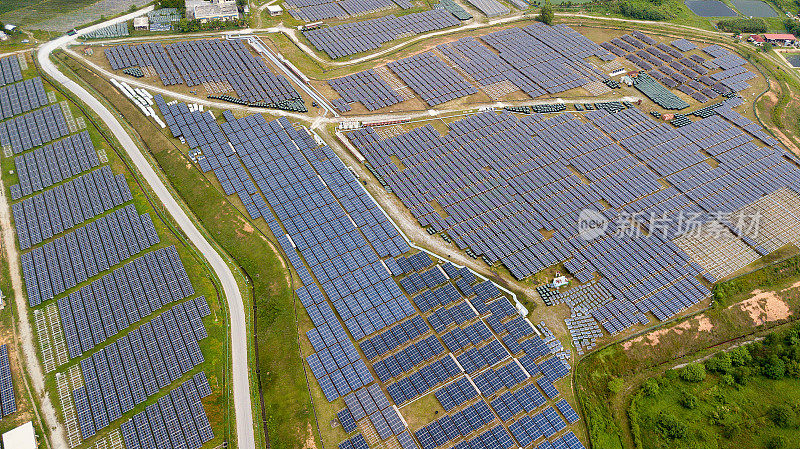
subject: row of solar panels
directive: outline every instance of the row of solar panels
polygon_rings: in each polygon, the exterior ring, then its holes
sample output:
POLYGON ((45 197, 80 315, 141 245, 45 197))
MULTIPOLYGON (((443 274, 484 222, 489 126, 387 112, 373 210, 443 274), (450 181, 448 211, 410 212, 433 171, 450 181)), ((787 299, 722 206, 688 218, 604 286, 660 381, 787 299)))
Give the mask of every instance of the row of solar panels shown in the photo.
POLYGON ((208 335, 198 315, 192 322, 183 306, 179 304, 143 324, 135 330, 81 361, 84 385, 72 391, 81 434, 84 440, 89 438, 138 405, 145 401, 204 361, 198 341, 208 335))
POLYGON ((160 241, 148 212, 138 216, 134 207, 130 205, 114 214, 106 215, 65 235, 21 255, 22 271, 30 305, 34 307, 42 302, 52 298, 112 267, 123 260, 147 249, 160 241))
POLYGON ((87 131, 83 131, 52 143, 15 157, 14 162, 19 183, 10 187, 12 201, 46 188, 100 165, 99 159, 87 131))
POLYGON ((49 100, 43 86, 41 77, 38 77, 0 87, 0 120, 4 120, 23 113, 46 106, 49 102, 49 100))
POLYGON ((17 53, 1 58, 0 59, 0 86, 5 86, 5 85, 20 81, 23 79, 18 57, 17 53))
POLYGON ((17 237, 21 249, 27 249, 114 208, 132 200, 132 195, 123 175, 114 176, 110 168, 105 166, 12 205, 12 210, 17 231, 17 237))
POLYGON ((386 384, 387 391, 393 402, 398 405, 409 402, 435 388, 439 385, 446 382, 454 377, 461 375, 463 371, 454 360, 453 355, 446 354, 445 356, 431 363, 427 364, 420 369, 409 376, 392 383, 386 384))
POLYGON ((332 60, 362 52, 379 48, 382 44, 401 37, 407 34, 418 34, 460 25, 460 20, 448 11, 444 9, 435 9, 426 11, 396 17, 392 15, 356 22, 303 31, 303 35, 310 41, 315 48, 326 53, 332 60))
POLYGON ((430 107, 458 98, 477 93, 477 89, 469 83, 459 74, 431 52, 426 52, 389 63, 388 67, 423 99, 430 107))
POLYGON ((340 0, 296 7, 288 11, 294 18, 308 22, 316 21, 334 18, 341 18, 363 14, 399 6, 404 9, 408 9, 412 7, 411 3, 407 0, 340 0))
POLYGON ((59 105, 55 104, 7 120, 0 123, 0 146, 10 146, 13 152, 17 154, 68 135, 69 131, 63 111, 59 105))
POLYGON ((367 110, 372 111, 404 101, 403 97, 394 91, 383 78, 377 75, 373 69, 370 69, 365 71, 345 76, 337 79, 329 80, 328 83, 342 98, 343 104, 358 102, 362 103, 367 110))
MULTIPOLYGON (((147 253, 133 260, 67 296, 58 299, 58 308, 70 358, 77 358, 152 313, 171 303, 192 295, 194 291, 174 246, 147 253)), ((188 313, 193 319, 200 314, 192 302, 188 313)))
POLYGON ((160 398, 157 402, 146 407, 144 411, 138 413, 131 419, 122 423, 120 430, 126 449, 141 449, 152 448, 163 449, 183 447, 189 449, 197 449, 214 437, 208 417, 200 400, 210 395, 211 391, 204 373, 202 371, 160 398))
POLYGON ((16 412, 17 408, 9 358, 8 345, 4 344, 0 348, 0 417, 4 417, 16 412))
POLYGON ((417 367, 428 361, 432 360, 436 357, 445 353, 445 349, 440 341, 433 334, 421 340, 412 344, 393 355, 390 355, 381 360, 373 362, 373 369, 381 382, 386 382, 393 378, 398 378, 410 372, 417 367))
POLYGON ((159 43, 145 43, 136 45, 124 45, 109 47, 104 50, 104 54, 108 60, 112 70, 120 70, 132 67, 153 67, 156 71, 162 83, 166 86, 181 84, 183 81, 173 62, 169 58, 163 46, 159 43))

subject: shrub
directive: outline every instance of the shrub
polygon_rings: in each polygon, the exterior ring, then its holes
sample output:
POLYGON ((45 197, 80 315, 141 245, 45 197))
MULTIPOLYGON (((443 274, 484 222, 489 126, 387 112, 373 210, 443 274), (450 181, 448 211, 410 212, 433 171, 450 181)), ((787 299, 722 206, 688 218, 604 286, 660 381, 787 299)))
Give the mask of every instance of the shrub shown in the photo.
POLYGON ((764 376, 775 380, 783 378, 785 374, 785 363, 778 356, 773 354, 764 361, 762 365, 762 372, 764 376))
POLYGON ((650 378, 644 383, 642 387, 642 391, 644 395, 650 397, 654 397, 658 395, 660 390, 659 385, 656 379, 650 378))
POLYGON ((729 19, 723 19, 718 21, 717 24, 718 28, 725 32, 738 33, 764 33, 768 29, 766 21, 761 18, 731 18, 729 19))
POLYGON ((776 435, 778 436, 773 436, 768 439, 765 444, 766 449, 784 449, 787 445, 787 439, 780 435, 776 435))
POLYGON ((679 405, 687 409, 695 409, 699 403, 698 398, 694 394, 684 391, 681 395, 678 400, 679 405))
POLYGON ((705 368, 702 364, 696 363, 691 363, 682 369, 680 373, 680 378, 685 381, 690 382, 700 382, 704 380, 706 376, 706 372, 705 368))
POLYGON ((732 363, 730 355, 726 352, 719 352, 712 357, 706 361, 705 366, 708 371, 724 374, 730 372, 732 367, 732 363))
POLYGON ((782 404, 771 407, 767 412, 767 416, 775 425, 779 427, 784 428, 791 426, 794 420, 795 416, 793 410, 789 407, 782 404))
POLYGON ((623 381, 621 378, 615 377, 611 377, 611 378, 608 382, 607 387, 609 391, 610 392, 614 394, 618 393, 622 389, 623 385, 623 381))
POLYGON ((687 426, 673 415, 662 411, 656 419, 656 427, 665 438, 672 440, 684 438, 687 433, 687 426))

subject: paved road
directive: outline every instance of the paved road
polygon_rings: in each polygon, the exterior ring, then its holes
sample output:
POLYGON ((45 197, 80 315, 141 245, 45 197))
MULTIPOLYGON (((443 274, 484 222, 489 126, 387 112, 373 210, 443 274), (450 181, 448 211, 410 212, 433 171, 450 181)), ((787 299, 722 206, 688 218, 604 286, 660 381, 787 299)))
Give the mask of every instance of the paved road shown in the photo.
MULTIPOLYGON (((255 441, 249 378, 246 324, 243 300, 232 272, 221 256, 203 236, 166 187, 155 171, 114 115, 105 106, 82 87, 60 72, 49 57, 53 50, 69 43, 77 37, 65 35, 42 45, 37 53, 39 63, 43 70, 59 83, 83 100, 92 110, 96 112, 119 141, 147 182, 186 235, 208 260, 222 283, 228 306, 231 321, 232 361, 232 375, 238 444, 238 448, 245 449, 255 448, 255 441)), ((82 29, 79 35, 110 24, 128 20, 154 8, 151 6, 137 12, 82 29)))

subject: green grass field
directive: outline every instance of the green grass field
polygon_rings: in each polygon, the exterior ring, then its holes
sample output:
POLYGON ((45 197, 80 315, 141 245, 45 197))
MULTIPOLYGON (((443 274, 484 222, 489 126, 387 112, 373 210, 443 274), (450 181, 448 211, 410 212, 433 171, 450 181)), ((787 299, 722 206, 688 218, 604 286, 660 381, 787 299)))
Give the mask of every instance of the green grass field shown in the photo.
POLYGON ((17 0, 3 0, 0 4, 0 20, 6 23, 12 23, 19 26, 26 26, 55 16, 61 14, 71 12, 89 5, 97 0, 41 0, 37 1, 17 0))
POLYGON ((767 416, 773 407, 785 406, 794 411, 800 404, 800 380, 795 378, 769 379, 763 376, 756 376, 743 386, 726 384, 720 374, 708 375, 701 383, 691 383, 678 379, 674 372, 657 378, 658 392, 655 396, 641 395, 637 401, 638 418, 635 422, 641 430, 642 449, 673 448, 711 449, 716 448, 745 449, 769 447, 768 443, 776 436, 782 436, 786 442, 783 447, 792 448, 800 447, 800 433, 797 428, 797 421, 792 412, 787 427, 779 427, 767 416), (674 417, 679 425, 685 426, 685 436, 678 438, 670 438, 666 436, 664 415, 674 417), (680 404, 687 394, 696 397, 696 406, 692 410, 680 404))

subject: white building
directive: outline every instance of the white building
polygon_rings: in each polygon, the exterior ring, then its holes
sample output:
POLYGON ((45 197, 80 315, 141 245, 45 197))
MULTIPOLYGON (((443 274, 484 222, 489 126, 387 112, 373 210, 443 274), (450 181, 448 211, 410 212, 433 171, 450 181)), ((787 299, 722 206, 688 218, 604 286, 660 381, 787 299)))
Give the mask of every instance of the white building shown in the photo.
POLYGON ((133 19, 133 25, 135 30, 148 30, 149 28, 149 20, 147 15, 143 16, 137 17, 133 19))
POLYGON ((280 16, 283 12, 283 11, 282 7, 276 4, 271 4, 273 5, 267 5, 267 9, 269 12, 271 16, 280 16))
POLYGON ((193 2, 193 7, 189 10, 192 14, 193 18, 202 22, 206 22, 210 20, 235 20, 240 18, 236 1, 220 0, 213 0, 209 2, 205 1, 193 2))
POLYGON ((37 449, 37 444, 36 437, 33 425, 31 421, 30 421, 2 434, 2 444, 3 448, 24 449, 37 449))

